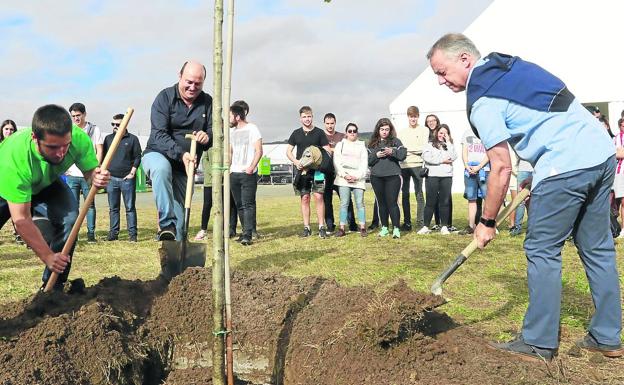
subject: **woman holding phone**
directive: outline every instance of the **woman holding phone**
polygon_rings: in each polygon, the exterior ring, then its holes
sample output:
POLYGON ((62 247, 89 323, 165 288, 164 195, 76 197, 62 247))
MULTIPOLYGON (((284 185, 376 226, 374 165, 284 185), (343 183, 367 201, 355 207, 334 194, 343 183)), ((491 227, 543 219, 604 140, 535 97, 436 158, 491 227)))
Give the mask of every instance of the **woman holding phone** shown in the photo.
POLYGON ((426 201, 424 215, 424 226, 417 234, 427 234, 430 232, 429 227, 435 208, 439 206, 440 220, 441 226, 440 233, 444 235, 450 234, 449 228, 450 212, 451 192, 453 169, 452 163, 457 157, 450 134, 450 129, 446 124, 442 124, 435 130, 433 141, 427 144, 423 150, 423 159, 426 165, 429 169, 429 174, 425 182, 426 196, 426 201))
POLYGON ((382 226, 379 236, 384 237, 389 235, 389 226, 388 217, 389 215, 393 226, 393 230, 392 234, 393 238, 400 238, 400 213, 398 203, 398 197, 401 186, 401 170, 399 162, 405 159, 407 154, 407 150, 396 136, 396 131, 390 119, 386 118, 381 118, 377 123, 370 141, 369 146, 368 164, 371 168, 370 179, 379 207, 379 215, 382 226))

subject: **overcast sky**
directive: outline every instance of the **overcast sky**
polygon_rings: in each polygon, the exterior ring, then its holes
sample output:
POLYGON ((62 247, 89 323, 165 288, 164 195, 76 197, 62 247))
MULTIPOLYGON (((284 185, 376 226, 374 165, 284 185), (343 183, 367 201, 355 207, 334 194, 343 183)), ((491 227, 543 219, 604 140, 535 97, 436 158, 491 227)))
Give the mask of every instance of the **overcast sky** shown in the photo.
MULTIPOLYGON (((462 31, 490 4, 492 0, 389 0, 384 2, 369 0, 334 0, 328 4, 321 0, 237 0, 235 9, 232 99, 245 99, 251 106, 250 120, 258 125, 266 141, 286 139, 299 124, 298 110, 301 105, 310 105, 314 109, 316 125, 321 126, 323 113, 334 112, 338 119, 338 130, 342 131, 348 121, 354 121, 365 131, 369 131, 380 117, 389 117, 388 106, 426 67, 425 54, 432 43, 445 32, 462 31)), ((3 2, 0 18, 0 76, 3 88, 0 98, 0 119, 12 118, 21 126, 29 126, 34 110, 43 104, 54 103, 67 107, 77 101, 86 104, 88 119, 109 133, 111 116, 132 107, 136 110, 128 129, 135 134, 149 135, 149 111, 154 98, 160 90, 177 82, 177 73, 184 60, 195 58, 205 63, 209 74, 203 89, 212 95, 213 2, 194 0, 173 1, 161 0, 146 1, 116 0, 58 1, 40 0, 36 1, 3 2)))

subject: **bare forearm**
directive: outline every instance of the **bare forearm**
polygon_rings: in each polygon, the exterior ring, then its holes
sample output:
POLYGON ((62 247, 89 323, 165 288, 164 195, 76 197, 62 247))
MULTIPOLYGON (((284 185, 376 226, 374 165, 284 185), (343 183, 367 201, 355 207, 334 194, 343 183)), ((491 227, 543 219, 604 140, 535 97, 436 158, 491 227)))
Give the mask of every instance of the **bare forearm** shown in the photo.
POLYGON ((511 172, 511 167, 500 165, 492 166, 492 167, 488 177, 487 186, 487 193, 482 216, 487 219, 495 219, 504 201, 508 189, 511 172))
POLYGON ((25 219, 18 220, 14 222, 17 233, 19 234, 24 241, 45 264, 46 262, 45 257, 54 252, 48 246, 39 230, 31 219, 25 219))

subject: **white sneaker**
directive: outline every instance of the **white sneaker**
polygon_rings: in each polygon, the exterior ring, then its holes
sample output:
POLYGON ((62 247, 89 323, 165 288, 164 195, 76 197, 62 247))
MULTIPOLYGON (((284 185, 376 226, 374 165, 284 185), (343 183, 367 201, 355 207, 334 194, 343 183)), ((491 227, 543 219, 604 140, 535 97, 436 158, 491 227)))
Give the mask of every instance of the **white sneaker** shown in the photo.
POLYGON ((624 231, 623 229, 617 237, 618 238, 624 238, 624 231))
POLYGON ((442 226, 440 230, 440 234, 445 235, 449 235, 450 233, 449 228, 448 230, 447 226, 442 226))
POLYGON ((417 234, 422 235, 431 233, 431 231, 427 226, 423 226, 417 233, 417 234))
POLYGON ((204 230, 200 230, 196 235, 194 239, 194 240, 199 241, 204 240, 206 236, 206 231, 204 230))

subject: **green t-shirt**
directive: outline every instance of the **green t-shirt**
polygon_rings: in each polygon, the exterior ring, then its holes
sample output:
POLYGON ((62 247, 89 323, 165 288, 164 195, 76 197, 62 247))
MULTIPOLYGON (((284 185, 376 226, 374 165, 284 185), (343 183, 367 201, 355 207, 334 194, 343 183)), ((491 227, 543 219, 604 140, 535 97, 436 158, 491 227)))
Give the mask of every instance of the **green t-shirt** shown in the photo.
POLYGON ((36 143, 32 139, 32 128, 19 130, 0 144, 0 164, 2 168, 0 175, 0 196, 11 203, 26 203, 31 201, 32 195, 38 194, 42 190, 50 185, 60 177, 74 162, 80 170, 84 172, 92 170, 98 166, 98 161, 91 141, 87 134, 77 126, 73 125, 72 130, 72 141, 65 157, 59 165, 53 165, 45 161, 38 151, 36 143))

